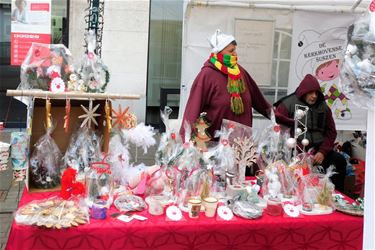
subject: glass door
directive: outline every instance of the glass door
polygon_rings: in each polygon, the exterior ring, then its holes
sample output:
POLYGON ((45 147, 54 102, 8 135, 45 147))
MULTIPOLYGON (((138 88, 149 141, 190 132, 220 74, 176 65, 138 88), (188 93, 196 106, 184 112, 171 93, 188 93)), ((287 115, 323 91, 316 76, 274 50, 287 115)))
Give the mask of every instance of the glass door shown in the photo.
POLYGON ((147 91, 146 123, 158 128, 160 124, 160 111, 161 105, 165 104, 173 108, 173 112, 170 118, 175 118, 178 116, 179 94, 175 94, 180 90, 181 68, 181 55, 182 33, 183 0, 151 0, 150 13, 149 45, 148 64, 147 91))

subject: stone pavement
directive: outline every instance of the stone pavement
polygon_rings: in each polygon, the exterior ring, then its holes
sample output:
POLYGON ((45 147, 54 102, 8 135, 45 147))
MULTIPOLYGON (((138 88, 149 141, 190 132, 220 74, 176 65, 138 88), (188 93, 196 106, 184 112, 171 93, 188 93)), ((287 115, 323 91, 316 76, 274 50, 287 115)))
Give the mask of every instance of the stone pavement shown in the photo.
MULTIPOLYGON (((11 165, 12 164, 8 163, 8 170, 0 172, 0 244, 1 250, 3 250, 7 242, 10 229, 13 218, 13 214, 16 210, 24 188, 24 182, 15 182, 13 181, 11 165)), ((155 137, 157 142, 155 146, 149 148, 147 154, 143 154, 143 149, 131 146, 129 150, 131 155, 134 159, 137 159, 136 163, 143 163, 146 165, 153 165, 155 162, 155 153, 159 143, 159 133, 155 137)), ((4 142, 9 143, 10 139, 10 133, 15 130, 12 130, 5 129, 5 130, 0 131, 0 141, 4 142)))
MULTIPOLYGON (((10 228, 13 218, 13 213, 17 208, 20 197, 22 191, 24 186, 23 182, 14 182, 13 180, 11 166, 8 161, 8 170, 0 172, 0 246, 3 250, 7 241, 10 228)), ((4 142, 9 143, 11 130, 4 130, 0 132, 0 141, 4 142)))

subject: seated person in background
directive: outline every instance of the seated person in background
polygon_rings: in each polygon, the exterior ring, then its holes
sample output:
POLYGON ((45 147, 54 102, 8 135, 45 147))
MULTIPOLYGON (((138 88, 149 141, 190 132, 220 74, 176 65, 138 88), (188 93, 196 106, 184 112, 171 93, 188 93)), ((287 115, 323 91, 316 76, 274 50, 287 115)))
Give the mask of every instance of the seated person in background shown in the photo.
MULTIPOLYGON (((316 78, 308 73, 297 88, 295 92, 281 99, 273 105, 276 107, 276 118, 277 122, 290 128, 291 128, 291 136, 294 136, 294 120, 295 104, 303 105, 309 107, 307 115, 307 128, 306 137, 309 141, 309 144, 306 148, 306 150, 313 149, 312 151, 314 155, 313 159, 315 165, 320 165, 326 170, 330 165, 334 165, 336 174, 331 177, 331 179, 337 190, 344 193, 344 182, 346 174, 346 160, 341 154, 333 150, 335 141, 337 134, 331 110, 325 102, 323 93, 321 92, 320 85, 316 78)), ((304 138, 298 138, 299 143, 304 138)))
POLYGON ((223 119, 231 120, 251 127, 253 118, 252 107, 264 116, 269 117, 269 112, 272 107, 265 98, 255 82, 246 70, 237 63, 237 54, 236 50, 237 44, 233 36, 224 34, 218 29, 212 36, 209 42, 212 48, 212 52, 193 82, 181 125, 180 134, 184 141, 191 138, 185 138, 184 126, 185 120, 191 125, 195 122, 202 112, 207 112, 206 118, 211 125, 208 129, 208 133, 213 137, 216 130, 220 130, 223 119))

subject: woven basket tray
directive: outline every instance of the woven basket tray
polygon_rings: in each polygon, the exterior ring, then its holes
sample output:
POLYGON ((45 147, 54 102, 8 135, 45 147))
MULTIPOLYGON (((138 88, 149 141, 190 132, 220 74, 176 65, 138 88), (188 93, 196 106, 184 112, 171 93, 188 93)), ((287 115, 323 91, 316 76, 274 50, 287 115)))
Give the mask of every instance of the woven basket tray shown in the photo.
POLYGON ((364 211, 352 209, 347 208, 337 207, 336 210, 345 214, 351 215, 354 216, 358 216, 362 217, 364 215, 364 211))

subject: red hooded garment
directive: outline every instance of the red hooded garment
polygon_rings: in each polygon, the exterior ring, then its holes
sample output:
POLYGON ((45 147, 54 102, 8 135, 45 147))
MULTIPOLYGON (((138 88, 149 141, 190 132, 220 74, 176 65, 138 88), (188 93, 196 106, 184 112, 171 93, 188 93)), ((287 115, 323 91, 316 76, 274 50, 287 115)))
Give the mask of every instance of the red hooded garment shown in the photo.
POLYGON ((276 107, 275 113, 277 113, 277 122, 288 127, 292 128, 292 132, 294 129, 294 114, 295 104, 301 104, 309 107, 307 122, 308 127, 307 134, 307 138, 309 139, 310 143, 309 147, 315 147, 316 151, 323 153, 326 156, 328 152, 333 149, 335 140, 337 135, 335 124, 331 110, 325 102, 324 96, 321 91, 320 84, 314 76, 308 74, 301 82, 295 92, 281 99, 273 105, 276 107), (304 96, 311 91, 318 91, 318 99, 314 105, 309 105, 304 101, 304 96), (320 139, 313 140, 318 137, 320 139))

